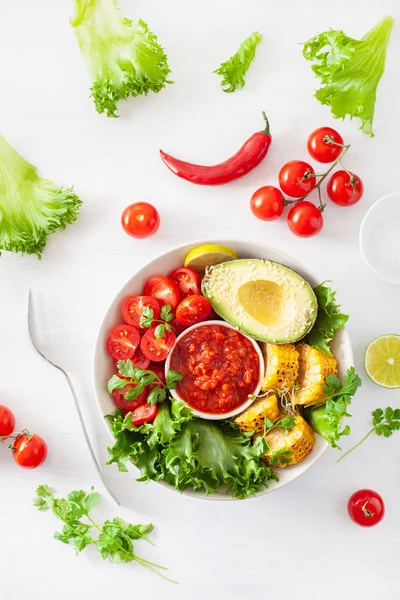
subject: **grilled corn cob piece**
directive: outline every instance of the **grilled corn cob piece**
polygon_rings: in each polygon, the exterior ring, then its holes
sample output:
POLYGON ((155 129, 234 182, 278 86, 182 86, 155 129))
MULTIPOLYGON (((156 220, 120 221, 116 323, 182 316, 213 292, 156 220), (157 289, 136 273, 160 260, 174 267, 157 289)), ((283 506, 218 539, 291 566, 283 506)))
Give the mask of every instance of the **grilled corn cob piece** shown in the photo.
MULTIPOLYGON (((282 453, 282 461, 278 457, 277 467, 284 468, 289 465, 293 465, 303 461, 312 450, 315 443, 315 437, 312 429, 304 419, 299 414, 295 418, 296 423, 292 430, 287 432, 281 428, 277 427, 266 433, 265 438, 269 446, 270 450, 264 457, 265 462, 269 462, 273 457, 276 452, 282 453)), ((258 433, 254 438, 264 434, 258 433)))
POLYGON ((278 390, 285 389, 289 390, 293 388, 298 374, 299 365, 298 364, 298 352, 293 344, 285 344, 279 345, 275 344, 265 343, 262 347, 263 354, 265 359, 266 368, 265 375, 262 385, 262 390, 278 390))
POLYGON ((273 421, 278 417, 280 412, 278 404, 278 400, 276 394, 271 394, 271 395, 256 399, 251 406, 240 414, 234 419, 234 423, 241 429, 244 431, 262 431, 264 427, 265 419, 269 419, 273 421))
POLYGON ((335 358, 326 355, 317 349, 305 344, 298 344, 296 347, 299 353, 299 370, 297 382, 298 388, 295 393, 295 404, 302 405, 306 405, 317 402, 324 398, 323 385, 328 375, 332 374, 337 375, 337 362, 335 358))

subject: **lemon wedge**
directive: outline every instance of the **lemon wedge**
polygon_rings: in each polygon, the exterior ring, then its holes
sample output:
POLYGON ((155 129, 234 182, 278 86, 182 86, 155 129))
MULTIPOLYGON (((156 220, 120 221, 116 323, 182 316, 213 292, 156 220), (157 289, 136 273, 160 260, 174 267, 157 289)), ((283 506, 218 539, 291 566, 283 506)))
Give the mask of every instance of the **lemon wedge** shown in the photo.
POLYGON ((368 375, 373 382, 382 387, 391 389, 400 388, 400 335, 391 334, 381 336, 372 341, 367 348, 365 356, 365 368, 368 375))
POLYGON ((203 276, 206 268, 206 267, 218 264, 239 258, 237 254, 233 249, 215 244, 206 244, 192 249, 187 255, 184 262, 184 266, 191 268, 203 276))

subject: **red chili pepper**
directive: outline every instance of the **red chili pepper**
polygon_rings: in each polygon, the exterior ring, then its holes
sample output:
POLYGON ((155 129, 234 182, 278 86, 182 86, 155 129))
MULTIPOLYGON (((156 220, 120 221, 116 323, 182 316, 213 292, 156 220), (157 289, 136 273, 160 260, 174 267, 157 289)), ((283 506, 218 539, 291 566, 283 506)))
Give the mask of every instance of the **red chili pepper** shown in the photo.
POLYGON ((202 185, 216 185, 223 184, 243 176, 260 164, 267 154, 272 139, 269 130, 269 125, 268 120, 264 112, 262 114, 265 122, 265 126, 264 130, 254 133, 243 145, 236 154, 227 160, 214 166, 206 166, 194 164, 177 159, 160 150, 160 154, 163 161, 170 170, 178 176, 190 182, 202 185))

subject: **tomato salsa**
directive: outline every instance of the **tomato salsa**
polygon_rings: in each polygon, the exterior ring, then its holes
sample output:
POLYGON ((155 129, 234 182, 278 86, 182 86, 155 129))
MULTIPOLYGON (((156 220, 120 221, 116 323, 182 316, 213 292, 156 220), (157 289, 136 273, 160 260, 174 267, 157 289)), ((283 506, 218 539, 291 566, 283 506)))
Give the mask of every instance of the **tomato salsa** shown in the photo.
POLYGON ((260 362, 259 357, 251 341, 239 332, 223 325, 209 324, 194 329, 182 337, 176 345, 171 356, 170 368, 180 373, 183 377, 176 389, 180 397, 193 409, 208 413, 219 414, 229 412, 247 401, 249 394, 253 394, 258 384, 260 373, 260 362))

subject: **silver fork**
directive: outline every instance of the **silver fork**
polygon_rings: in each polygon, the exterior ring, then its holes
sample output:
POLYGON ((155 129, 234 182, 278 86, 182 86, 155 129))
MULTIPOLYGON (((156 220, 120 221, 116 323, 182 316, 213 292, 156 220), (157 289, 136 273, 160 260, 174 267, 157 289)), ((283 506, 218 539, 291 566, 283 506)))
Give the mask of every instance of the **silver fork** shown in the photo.
POLYGON ((28 305, 28 325, 29 335, 33 346, 37 353, 48 363, 60 371, 66 379, 72 395, 78 415, 80 423, 89 451, 98 473, 106 489, 115 502, 119 505, 122 505, 110 488, 103 474, 95 455, 88 433, 76 393, 72 382, 67 372, 62 367, 55 363, 45 356, 38 346, 34 336, 32 296, 31 290, 29 288, 28 305))

